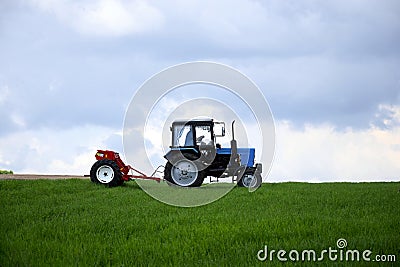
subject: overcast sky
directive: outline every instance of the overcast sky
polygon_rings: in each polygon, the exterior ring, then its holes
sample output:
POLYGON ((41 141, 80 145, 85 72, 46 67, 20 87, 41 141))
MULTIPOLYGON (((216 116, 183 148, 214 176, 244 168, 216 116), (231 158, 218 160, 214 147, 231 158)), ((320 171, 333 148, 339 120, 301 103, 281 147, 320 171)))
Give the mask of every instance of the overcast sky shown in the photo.
POLYGON ((151 76, 169 66, 193 60, 208 60, 230 65, 243 72, 259 86, 269 103, 276 122, 276 147, 275 160, 267 181, 355 181, 400 180, 400 2, 396 0, 268 1, 151 1, 95 0, 71 1, 63 0, 0 0, 0 169, 11 169, 17 173, 42 173, 87 174, 94 160, 96 148, 107 148, 122 151, 122 130, 125 111, 136 89, 151 76))

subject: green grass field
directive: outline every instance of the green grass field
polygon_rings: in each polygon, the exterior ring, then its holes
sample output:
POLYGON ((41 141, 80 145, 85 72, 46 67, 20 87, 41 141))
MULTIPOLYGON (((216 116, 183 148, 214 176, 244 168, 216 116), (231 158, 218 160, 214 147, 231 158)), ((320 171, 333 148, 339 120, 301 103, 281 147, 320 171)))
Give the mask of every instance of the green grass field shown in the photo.
MULTIPOLYGON (((135 182, 129 182, 124 187, 108 188, 93 184, 86 180, 73 180, 0 181, 0 266, 193 266, 259 266, 287 265, 291 262, 281 263, 276 259, 260 262, 256 253, 267 245, 269 249, 299 250, 310 249, 321 251, 330 247, 336 248, 336 241, 340 238, 347 239, 347 249, 371 250, 374 254, 387 254, 396 255, 396 262, 381 263, 382 266, 400 265, 400 183, 363 183, 359 184, 343 183, 313 184, 295 183, 265 184, 253 194, 242 188, 235 188, 228 194, 212 204, 195 208, 181 208, 166 205, 155 200, 142 191, 135 182)), ((321 265, 357 265, 357 262, 345 262, 324 260, 321 265)), ((305 261, 297 264, 307 266, 312 263, 305 261)), ((360 262, 363 267, 367 262, 360 262)))

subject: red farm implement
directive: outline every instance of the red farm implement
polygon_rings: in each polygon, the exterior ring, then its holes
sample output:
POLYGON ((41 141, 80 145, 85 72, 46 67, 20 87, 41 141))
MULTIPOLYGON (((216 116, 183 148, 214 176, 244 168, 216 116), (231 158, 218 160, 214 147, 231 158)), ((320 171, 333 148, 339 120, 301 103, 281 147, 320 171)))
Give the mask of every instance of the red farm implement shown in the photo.
POLYGON ((90 177, 92 182, 98 183, 105 184, 111 187, 121 185, 124 181, 128 181, 132 179, 141 179, 154 180, 159 182, 163 179, 161 178, 153 176, 160 171, 158 170, 163 166, 160 166, 149 176, 138 170, 130 166, 125 164, 117 152, 112 151, 108 150, 98 150, 95 156, 97 161, 93 165, 90 172, 90 177))

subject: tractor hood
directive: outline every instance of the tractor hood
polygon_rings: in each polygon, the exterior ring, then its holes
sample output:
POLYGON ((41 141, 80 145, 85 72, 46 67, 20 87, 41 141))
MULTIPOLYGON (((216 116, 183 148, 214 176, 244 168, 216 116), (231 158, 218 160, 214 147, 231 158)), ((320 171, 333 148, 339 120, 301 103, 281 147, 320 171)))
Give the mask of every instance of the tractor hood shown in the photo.
MULTIPOLYGON (((241 161, 241 165, 245 165, 249 167, 251 167, 254 165, 255 153, 255 148, 238 148, 237 151, 240 156, 241 161)), ((217 148, 216 151, 217 154, 226 155, 231 155, 231 148, 217 148)))

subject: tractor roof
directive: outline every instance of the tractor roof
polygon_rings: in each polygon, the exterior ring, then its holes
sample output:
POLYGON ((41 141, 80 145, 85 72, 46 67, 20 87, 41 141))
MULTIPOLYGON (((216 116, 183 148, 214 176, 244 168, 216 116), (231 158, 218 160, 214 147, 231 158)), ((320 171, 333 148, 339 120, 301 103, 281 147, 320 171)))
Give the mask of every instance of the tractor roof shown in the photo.
POLYGON ((209 124, 213 123, 213 119, 207 118, 205 119, 200 119, 184 120, 176 120, 172 123, 175 124, 200 124, 204 123, 205 124, 209 124))

